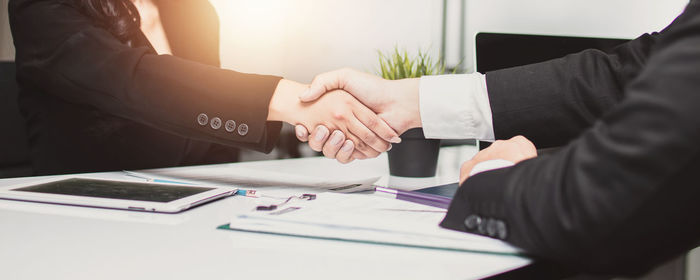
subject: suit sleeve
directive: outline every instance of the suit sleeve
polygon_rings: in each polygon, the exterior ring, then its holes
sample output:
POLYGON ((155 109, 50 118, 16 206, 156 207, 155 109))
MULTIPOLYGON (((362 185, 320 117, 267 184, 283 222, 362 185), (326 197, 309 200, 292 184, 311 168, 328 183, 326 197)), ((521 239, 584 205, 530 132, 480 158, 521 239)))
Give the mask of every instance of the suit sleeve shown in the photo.
POLYGON ((280 122, 266 122, 269 103, 280 77, 239 73, 182 59, 169 55, 157 55, 147 47, 130 47, 122 43, 106 30, 94 25, 92 21, 64 1, 14 0, 9 3, 11 24, 17 52, 18 79, 23 86, 36 87, 39 91, 56 96, 71 103, 94 107, 114 115, 149 125, 157 129, 194 139, 269 152, 273 147, 281 127, 280 122), (235 122, 235 130, 225 129, 228 120, 235 122), (221 119, 221 125, 216 129, 218 123, 211 124, 215 118, 221 119))
POLYGON ((561 146, 591 126, 593 122, 623 98, 624 93, 623 86, 639 74, 640 69, 646 65, 650 50, 657 40, 657 34, 647 34, 615 48, 610 54, 593 49, 546 62, 500 70, 486 73, 487 86, 493 119, 494 132, 496 139, 507 139, 516 135, 523 135, 534 142, 538 148, 561 146))
POLYGON ((559 262, 580 271, 619 274, 638 274, 659 263, 698 245, 700 234, 698 172, 700 168, 700 79, 700 36, 697 32, 700 21, 698 4, 691 4, 681 19, 685 23, 666 31, 649 57, 646 65, 624 90, 625 98, 573 141, 555 153, 522 162, 512 167, 480 173, 466 180, 458 191, 441 225, 448 228, 501 238, 535 256, 559 262))

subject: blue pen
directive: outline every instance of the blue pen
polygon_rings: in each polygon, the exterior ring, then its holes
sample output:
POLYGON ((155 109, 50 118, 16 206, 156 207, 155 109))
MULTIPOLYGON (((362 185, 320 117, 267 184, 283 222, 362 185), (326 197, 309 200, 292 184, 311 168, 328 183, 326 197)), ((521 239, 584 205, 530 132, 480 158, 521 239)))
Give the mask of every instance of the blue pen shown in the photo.
POLYGON ((172 180, 160 179, 149 177, 143 174, 135 172, 123 170, 124 173, 129 176, 146 180, 149 182, 162 183, 178 184, 187 185, 194 185, 196 184, 191 183, 175 181, 172 180))
MULTIPOLYGON (((124 173, 129 176, 146 180, 149 182, 162 183, 176 184, 187 185, 198 185, 193 183, 184 182, 162 179, 154 178, 147 176, 144 174, 131 171, 123 170, 124 173)), ((250 197, 259 197, 259 196, 256 190, 249 190, 237 189, 236 194, 238 195, 250 197)))

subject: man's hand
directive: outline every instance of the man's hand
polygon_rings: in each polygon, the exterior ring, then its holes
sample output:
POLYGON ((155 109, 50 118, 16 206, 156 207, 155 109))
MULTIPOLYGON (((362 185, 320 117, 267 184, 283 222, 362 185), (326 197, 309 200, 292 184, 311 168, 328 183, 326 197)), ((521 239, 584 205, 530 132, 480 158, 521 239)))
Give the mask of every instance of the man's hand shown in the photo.
POLYGON ((476 165, 482 162, 498 159, 506 160, 515 164, 521 161, 532 158, 537 157, 537 151, 533 143, 524 137, 522 136, 516 136, 508 140, 497 140, 492 145, 476 154, 471 160, 465 162, 462 166, 460 172, 460 185, 469 177, 471 172, 476 165))
MULTIPOLYGON (((375 112, 392 128, 399 134, 409 129, 421 126, 418 95, 418 89, 419 79, 408 79, 393 81, 385 80, 376 76, 350 69, 342 69, 318 75, 312 82, 309 89, 299 97, 304 102, 313 101, 325 93, 334 89, 342 89, 353 95, 361 102, 375 112)), ((297 137, 301 142, 309 141, 309 145, 316 151, 323 151, 326 157, 335 158, 341 147, 337 141, 328 141, 327 135, 317 136, 317 131, 326 131, 322 128, 315 128, 310 138, 307 128, 297 125, 296 130, 297 137)), ((397 143, 401 140, 397 137, 390 139, 385 139, 392 143, 397 143)))

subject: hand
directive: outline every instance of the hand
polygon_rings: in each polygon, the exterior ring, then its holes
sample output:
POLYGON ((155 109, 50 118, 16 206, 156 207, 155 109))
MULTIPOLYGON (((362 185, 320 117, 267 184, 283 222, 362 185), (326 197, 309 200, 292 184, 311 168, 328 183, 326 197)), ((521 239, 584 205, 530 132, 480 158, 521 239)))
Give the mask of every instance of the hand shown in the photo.
POLYGON ((333 136, 329 142, 339 146, 344 145, 339 160, 348 162, 355 158, 375 157, 381 152, 389 148, 390 144, 382 139, 389 139, 398 138, 398 134, 374 113, 353 97, 342 90, 338 90, 330 92, 314 102, 304 103, 299 100, 298 95, 308 87, 290 80, 281 80, 270 101, 268 120, 284 121, 291 124, 304 126, 310 128, 315 128, 316 137, 327 139, 329 134, 333 136), (336 137, 340 133, 342 138, 336 137), (345 140, 346 135, 349 140, 345 140))
MULTIPOLYGON (((408 79, 392 81, 383 79, 376 76, 350 69, 342 69, 319 75, 314 79, 308 91, 301 95, 300 99, 306 102, 314 100, 328 91, 335 89, 343 89, 352 95, 375 112, 396 131, 400 134, 411 128, 421 127, 418 96, 418 89, 419 79, 408 79)), ((309 146, 318 151, 322 150, 327 157, 334 158, 340 147, 332 144, 322 137, 317 137, 313 133, 309 139, 307 130, 303 127, 297 125, 296 134, 300 141, 309 141, 309 146)), ((387 139, 393 143, 398 143, 401 139, 387 139)))
POLYGON ((492 145, 476 154, 471 160, 467 161, 461 166, 460 173, 460 185, 466 180, 474 167, 479 163, 490 160, 499 159, 507 160, 516 164, 521 161, 532 158, 537 157, 537 151, 533 143, 523 136, 516 136, 508 140, 497 140, 492 145))

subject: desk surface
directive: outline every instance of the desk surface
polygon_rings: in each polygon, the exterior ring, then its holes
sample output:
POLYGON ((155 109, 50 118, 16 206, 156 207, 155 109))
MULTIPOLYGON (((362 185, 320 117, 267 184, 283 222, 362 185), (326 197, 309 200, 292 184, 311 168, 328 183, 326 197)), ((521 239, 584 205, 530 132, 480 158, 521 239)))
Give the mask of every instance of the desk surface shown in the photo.
MULTIPOLYGON (((521 257, 432 250, 298 238, 216 230, 217 226, 226 223, 236 211, 253 207, 252 200, 234 196, 198 207, 179 214, 160 214, 100 209, 0 200, 0 279, 274 279, 473 279, 508 271, 529 264, 530 260, 521 257)), ((354 162, 344 166, 322 158, 236 163, 236 166, 291 172, 321 172, 336 174, 382 175, 379 185, 428 185, 456 182, 460 163, 475 153, 474 147, 462 147, 442 148, 437 178, 412 180, 389 177, 386 154, 374 159, 354 162)), ((4 186, 37 178, 0 179, 0 186, 4 186)), ((298 188, 275 188, 276 193, 296 194, 303 190, 298 188)), ((119 173, 97 173, 93 176, 112 178, 124 176, 119 173)))

